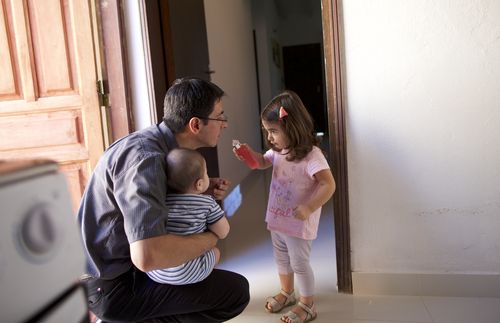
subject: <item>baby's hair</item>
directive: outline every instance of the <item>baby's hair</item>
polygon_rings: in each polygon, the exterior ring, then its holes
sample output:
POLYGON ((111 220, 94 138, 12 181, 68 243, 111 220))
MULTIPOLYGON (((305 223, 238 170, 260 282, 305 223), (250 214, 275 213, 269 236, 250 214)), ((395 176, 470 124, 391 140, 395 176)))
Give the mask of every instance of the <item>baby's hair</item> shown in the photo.
MULTIPOLYGON (((287 160, 291 161, 303 159, 307 155, 318 142, 314 132, 314 125, 313 120, 299 96, 291 90, 287 90, 273 98, 267 105, 261 114, 261 120, 268 122, 279 124, 288 138, 289 142, 287 160), (280 119, 280 108, 283 107, 288 114, 280 119)), ((266 135, 265 137, 267 144, 270 145, 266 135)))
POLYGON ((198 179, 203 178, 204 174, 205 160, 203 156, 198 151, 184 148, 177 148, 170 151, 166 158, 167 162, 167 181, 168 187, 177 193, 184 193, 188 191, 198 179))

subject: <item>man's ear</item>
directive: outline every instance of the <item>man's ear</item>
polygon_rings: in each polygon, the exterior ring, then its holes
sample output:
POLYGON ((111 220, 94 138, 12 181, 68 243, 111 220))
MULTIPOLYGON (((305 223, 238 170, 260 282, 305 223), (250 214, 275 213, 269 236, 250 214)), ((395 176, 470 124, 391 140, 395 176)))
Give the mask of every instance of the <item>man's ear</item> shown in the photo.
POLYGON ((200 125, 201 121, 200 119, 196 117, 192 117, 189 121, 188 123, 188 127, 191 132, 197 134, 200 130, 201 129, 200 125))

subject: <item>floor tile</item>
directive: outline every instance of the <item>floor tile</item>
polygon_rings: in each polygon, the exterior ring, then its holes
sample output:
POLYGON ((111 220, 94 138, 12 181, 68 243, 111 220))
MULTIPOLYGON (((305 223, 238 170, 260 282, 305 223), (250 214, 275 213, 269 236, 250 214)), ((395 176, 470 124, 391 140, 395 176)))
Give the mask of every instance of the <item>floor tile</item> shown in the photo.
POLYGON ((500 323, 500 299, 492 298, 449 297, 423 297, 424 302, 429 311, 430 314, 436 323, 500 323))
MULTIPOLYGON (((317 293, 315 299, 319 315, 314 323, 500 323, 500 298, 435 297, 338 294, 336 286, 336 269, 335 246, 332 203, 329 202, 323 209, 318 237, 313 243, 311 255, 311 263, 315 273, 317 293)), ((266 297, 277 293, 280 287, 272 252, 272 247, 269 234, 265 227, 264 216, 267 200, 267 189, 270 178, 270 171, 256 171, 240 184, 243 197, 241 206, 237 213, 230 219, 231 231, 228 237, 221 243, 222 261, 219 267, 241 273, 250 281, 251 302, 243 313, 229 322, 234 323, 256 323, 279 322, 280 314, 270 314, 264 311, 264 301, 266 297)))

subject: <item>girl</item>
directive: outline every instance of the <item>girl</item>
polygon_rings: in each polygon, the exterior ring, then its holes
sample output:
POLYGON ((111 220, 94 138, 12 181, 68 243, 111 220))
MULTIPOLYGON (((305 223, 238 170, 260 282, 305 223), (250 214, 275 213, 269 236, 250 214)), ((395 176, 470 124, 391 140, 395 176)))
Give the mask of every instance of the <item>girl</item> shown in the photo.
MULTIPOLYGON (((298 95, 291 91, 285 91, 271 100, 261 114, 262 125, 265 131, 267 142, 271 149, 263 154, 256 152, 247 145, 241 144, 248 148, 253 158, 257 160, 259 170, 273 166, 273 170, 266 216, 267 227, 271 234, 274 255, 279 275, 281 290, 277 295, 266 299, 265 309, 271 313, 278 313, 284 308, 295 304, 294 279, 296 277, 300 298, 296 306, 281 317, 281 321, 289 323, 309 322, 315 319, 317 314, 314 304, 314 275, 309 260, 312 242, 316 237, 322 205, 330 199, 335 190, 335 181, 322 151, 316 146, 317 142, 314 132, 312 119, 298 95)), ((234 150, 235 155, 241 160, 236 151, 234 150)))

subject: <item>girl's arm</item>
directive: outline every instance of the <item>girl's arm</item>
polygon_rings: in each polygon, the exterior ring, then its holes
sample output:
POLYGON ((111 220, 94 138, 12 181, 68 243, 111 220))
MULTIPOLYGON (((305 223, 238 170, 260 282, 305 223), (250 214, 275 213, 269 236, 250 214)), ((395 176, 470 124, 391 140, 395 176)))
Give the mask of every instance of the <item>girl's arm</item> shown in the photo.
MULTIPOLYGON (((258 169, 265 169, 273 165, 271 162, 264 158, 264 155, 253 150, 249 145, 245 143, 241 143, 240 145, 242 146, 246 146, 254 158, 258 163, 258 169)), ((235 149, 232 150, 234 154, 239 160, 243 160, 235 151, 235 149)))
POLYGON ((313 174, 317 182, 318 188, 312 196, 307 203, 299 205, 295 208, 294 212, 294 216, 298 219, 302 220, 306 220, 310 215, 314 211, 326 203, 330 199, 334 192, 336 187, 334 179, 330 169, 325 169, 313 174))

